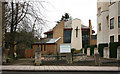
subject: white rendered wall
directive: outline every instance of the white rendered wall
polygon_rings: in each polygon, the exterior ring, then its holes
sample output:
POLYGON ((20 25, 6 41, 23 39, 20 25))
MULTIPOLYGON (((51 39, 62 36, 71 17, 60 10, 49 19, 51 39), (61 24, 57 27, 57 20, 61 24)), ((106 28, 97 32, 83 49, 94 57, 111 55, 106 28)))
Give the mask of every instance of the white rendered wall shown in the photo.
POLYGON ((109 4, 111 3, 103 2, 99 2, 101 3, 97 3, 97 8, 101 7, 102 12, 101 15, 97 16, 97 22, 98 24, 101 23, 102 27, 101 25, 102 29, 100 32, 99 29, 98 25, 97 26, 98 30, 97 28, 97 34, 98 32, 97 37, 97 44, 104 43, 109 43, 110 41, 110 36, 114 36, 114 42, 118 42, 118 35, 120 35, 120 28, 118 28, 118 16, 120 16, 120 2, 116 2, 111 5, 109 4), (110 19, 113 18, 114 16, 114 29, 110 29, 110 19), (109 26, 108 26, 106 18, 106 16, 109 16, 109 26))
POLYGON ((81 20, 79 19, 73 19, 72 22, 72 26, 73 30, 72 30, 71 43, 71 48, 75 48, 76 50, 80 50, 82 47, 82 38, 81 25, 81 20), (76 30, 75 30, 78 25, 78 30, 79 28, 78 33, 78 37, 76 37, 76 30))
POLYGON ((117 7, 120 6, 120 3, 117 2, 113 4, 114 5, 109 6, 109 18, 110 16, 109 20, 110 19, 114 17, 114 29, 109 29, 109 43, 110 41, 110 36, 114 36, 114 42, 118 42, 118 34, 119 30, 118 25, 118 16, 120 16, 119 12, 118 14, 119 11, 117 10, 120 10, 120 8, 117 7))
POLYGON ((108 43, 109 39, 108 40, 109 32, 108 34, 109 30, 109 26, 108 28, 109 24, 107 23, 107 19, 106 18, 109 14, 108 7, 106 7, 110 4, 106 2, 100 2, 99 4, 98 2, 97 8, 100 8, 101 6, 101 13, 102 14, 98 15, 97 20, 97 45, 101 43, 108 43), (101 23, 101 31, 99 31, 99 27, 98 24, 101 23))

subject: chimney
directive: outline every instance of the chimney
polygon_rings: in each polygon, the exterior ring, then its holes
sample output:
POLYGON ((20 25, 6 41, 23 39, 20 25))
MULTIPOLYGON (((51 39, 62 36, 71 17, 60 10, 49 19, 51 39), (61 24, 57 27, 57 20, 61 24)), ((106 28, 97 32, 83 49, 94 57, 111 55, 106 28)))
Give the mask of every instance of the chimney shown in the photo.
POLYGON ((92 35, 92 29, 91 20, 89 18, 89 25, 90 31, 90 35, 92 35))

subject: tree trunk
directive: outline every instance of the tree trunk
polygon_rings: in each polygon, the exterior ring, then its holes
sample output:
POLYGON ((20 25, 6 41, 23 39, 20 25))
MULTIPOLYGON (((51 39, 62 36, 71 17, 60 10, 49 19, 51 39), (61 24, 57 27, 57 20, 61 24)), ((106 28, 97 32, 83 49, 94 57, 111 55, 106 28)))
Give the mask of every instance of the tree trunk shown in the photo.
POLYGON ((13 35, 14 31, 13 33, 14 25, 13 26, 14 15, 14 6, 13 2, 11 3, 12 9, 12 15, 11 24, 10 37, 10 54, 13 58, 14 57, 13 54, 14 50, 13 52, 14 48, 14 33, 13 35))

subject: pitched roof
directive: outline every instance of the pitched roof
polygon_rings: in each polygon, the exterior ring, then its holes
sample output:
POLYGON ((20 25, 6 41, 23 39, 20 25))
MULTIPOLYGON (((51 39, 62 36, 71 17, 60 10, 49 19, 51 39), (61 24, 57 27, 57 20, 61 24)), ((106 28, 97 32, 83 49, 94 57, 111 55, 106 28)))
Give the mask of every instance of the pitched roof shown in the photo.
POLYGON ((35 44, 54 44, 55 43, 60 39, 62 38, 60 37, 56 39, 52 39, 48 38, 44 39, 39 42, 32 43, 35 44))
MULTIPOLYGON (((72 20, 68 20, 70 21, 65 22, 64 28, 72 28, 72 20)), ((89 27, 82 24, 81 23, 81 28, 89 28, 89 27)))
MULTIPOLYGON (((72 29, 72 20, 68 20, 70 21, 66 21, 64 25, 64 29, 72 29)), ((82 24, 81 23, 81 28, 85 29, 89 29, 89 27, 82 24)), ((53 29, 50 29, 50 30, 44 33, 45 34, 53 32, 53 29)))

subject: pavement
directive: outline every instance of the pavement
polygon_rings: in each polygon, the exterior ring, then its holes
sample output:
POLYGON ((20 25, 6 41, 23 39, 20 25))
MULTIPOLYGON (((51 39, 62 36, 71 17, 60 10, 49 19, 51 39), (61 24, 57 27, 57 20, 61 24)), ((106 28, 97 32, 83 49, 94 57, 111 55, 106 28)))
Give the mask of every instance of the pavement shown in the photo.
POLYGON ((17 66, 19 65, 13 66, 4 66, 3 64, 2 69, 2 71, 31 71, 29 72, 38 71, 42 71, 43 73, 43 71, 47 72, 45 71, 50 72, 48 71, 52 72, 50 71, 54 72, 57 71, 55 72, 62 71, 60 72, 65 71, 65 72, 68 71, 120 71, 120 67, 110 66, 17 66))

